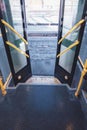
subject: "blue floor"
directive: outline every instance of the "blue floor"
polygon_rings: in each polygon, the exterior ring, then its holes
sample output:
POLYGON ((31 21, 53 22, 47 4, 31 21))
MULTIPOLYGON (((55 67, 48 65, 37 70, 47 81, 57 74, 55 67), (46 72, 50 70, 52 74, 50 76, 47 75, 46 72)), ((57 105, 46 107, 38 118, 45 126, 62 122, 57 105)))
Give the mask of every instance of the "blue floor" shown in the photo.
POLYGON ((75 97, 71 98, 69 91, 65 85, 60 86, 62 85, 57 86, 53 85, 49 86, 50 85, 23 85, 25 86, 21 85, 15 90, 9 90, 7 95, 4 97, 0 97, 0 130, 87 130, 86 126, 86 122, 81 106, 79 102, 75 97))

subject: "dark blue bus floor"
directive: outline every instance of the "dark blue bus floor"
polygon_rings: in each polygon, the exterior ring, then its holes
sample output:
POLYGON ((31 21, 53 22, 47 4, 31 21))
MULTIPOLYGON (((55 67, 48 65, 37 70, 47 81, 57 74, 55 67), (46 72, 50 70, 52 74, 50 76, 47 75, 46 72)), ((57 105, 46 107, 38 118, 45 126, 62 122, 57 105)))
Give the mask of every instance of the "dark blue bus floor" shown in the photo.
POLYGON ((81 108, 80 102, 73 96, 73 98, 72 99, 69 93, 69 89, 64 85, 21 85, 16 89, 8 90, 8 94, 4 97, 0 96, 0 130, 87 130, 86 125, 85 127, 86 121, 83 112, 81 108))

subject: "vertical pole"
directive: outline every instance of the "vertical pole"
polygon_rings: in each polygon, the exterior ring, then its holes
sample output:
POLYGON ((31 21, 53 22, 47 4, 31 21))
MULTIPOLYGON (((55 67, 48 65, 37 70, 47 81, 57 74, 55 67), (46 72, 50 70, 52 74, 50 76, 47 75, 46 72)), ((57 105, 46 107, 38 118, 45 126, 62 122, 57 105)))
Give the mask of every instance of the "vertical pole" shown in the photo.
POLYGON ((0 86, 2 93, 2 95, 6 95, 7 92, 6 91, 4 85, 2 81, 2 78, 0 78, 0 86))
POLYGON ((82 71, 79 83, 77 89, 75 93, 75 96, 78 97, 78 95, 79 95, 82 83, 84 77, 87 72, 87 59, 86 59, 83 70, 82 71))

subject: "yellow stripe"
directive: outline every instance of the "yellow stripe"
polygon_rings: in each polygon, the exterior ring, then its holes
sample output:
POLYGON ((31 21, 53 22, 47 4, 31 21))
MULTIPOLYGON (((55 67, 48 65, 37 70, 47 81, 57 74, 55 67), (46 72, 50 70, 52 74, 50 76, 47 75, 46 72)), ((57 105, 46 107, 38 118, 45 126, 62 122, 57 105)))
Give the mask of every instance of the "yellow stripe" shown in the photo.
POLYGON ((70 29, 59 41, 58 44, 59 44, 71 33, 79 26, 86 21, 83 19, 81 20, 70 29))
POLYGON ((61 56, 62 55, 75 46, 79 44, 79 41, 77 39, 75 42, 66 49, 61 52, 57 55, 57 58, 61 56))
POLYGON ((10 25, 5 21, 2 19, 1 18, 1 22, 6 26, 18 36, 24 43, 28 44, 28 43, 16 30, 10 25))
POLYGON ((6 44, 10 46, 19 52, 24 55, 28 58, 29 58, 29 55, 25 53, 25 52, 18 48, 14 45, 12 45, 14 44, 8 41, 6 41, 6 44))

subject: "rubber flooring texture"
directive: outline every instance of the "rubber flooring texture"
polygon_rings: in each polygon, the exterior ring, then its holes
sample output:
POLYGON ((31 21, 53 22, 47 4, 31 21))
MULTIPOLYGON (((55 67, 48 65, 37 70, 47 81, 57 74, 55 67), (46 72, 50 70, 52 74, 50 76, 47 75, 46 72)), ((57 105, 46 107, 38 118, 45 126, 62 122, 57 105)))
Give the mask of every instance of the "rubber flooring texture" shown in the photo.
POLYGON ((85 118, 83 113, 81 109, 81 106, 78 100, 74 98, 71 98, 71 97, 66 86, 64 86, 58 85, 60 86, 54 85, 50 85, 52 86, 47 85, 43 86, 45 85, 20 85, 17 89, 9 90, 8 89, 8 94, 4 97, 0 97, 0 130, 87 130, 85 127, 85 118))

